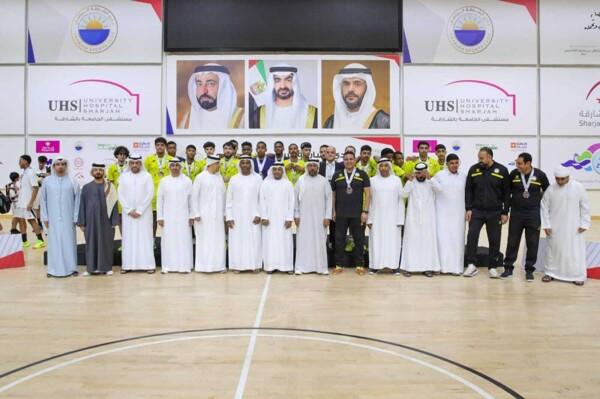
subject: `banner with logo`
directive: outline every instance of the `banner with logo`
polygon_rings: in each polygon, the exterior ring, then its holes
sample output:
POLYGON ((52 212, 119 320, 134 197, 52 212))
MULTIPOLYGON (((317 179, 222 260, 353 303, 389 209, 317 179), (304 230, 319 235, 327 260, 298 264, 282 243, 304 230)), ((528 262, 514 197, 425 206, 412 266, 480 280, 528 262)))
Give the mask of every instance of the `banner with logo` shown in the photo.
POLYGON ((4 190, 4 186, 10 182, 9 176, 11 172, 16 172, 20 173, 19 162, 19 157, 25 153, 25 137, 5 136, 0 136, 0 148, 3 148, 0 152, 0 187, 4 190))
POLYGON ((479 150, 483 147, 487 147, 491 148, 494 154, 494 160, 504 165, 510 170, 515 169, 515 161, 519 154, 525 152, 530 153, 533 158, 533 165, 539 167, 540 163, 538 142, 536 138, 530 137, 456 137, 408 136, 404 138, 405 157, 408 156, 418 155, 418 143, 421 141, 427 141, 430 146, 430 157, 437 158, 435 154, 435 146, 442 143, 446 148, 447 154, 454 153, 459 156, 461 163, 461 169, 467 171, 469 167, 478 162, 478 156, 479 150))
POLYGON ((582 138, 566 138, 541 138, 542 160, 542 169, 551 175, 558 166, 563 166, 569 169, 571 177, 581 183, 588 189, 600 189, 600 137, 586 139, 582 138))
POLYGON ((131 153, 136 153, 146 157, 154 152, 154 143, 152 138, 140 136, 136 137, 78 137, 56 136, 47 136, 45 137, 31 137, 28 141, 27 153, 36 158, 40 155, 46 156, 50 163, 59 156, 66 158, 69 162, 71 173, 83 184, 92 180, 90 173, 92 163, 105 163, 107 166, 115 162, 114 151, 117 146, 126 146, 131 153))
POLYGON ((162 0, 104 0, 92 2, 81 0, 28 0, 28 18, 29 36, 28 63, 160 63, 162 59, 162 0))
POLYGON ((516 135, 537 135, 537 70, 533 67, 455 67, 430 66, 407 66, 404 70, 404 134, 411 135, 516 135))
MULTIPOLYGON (((540 85, 541 135, 568 135, 593 136, 600 137, 600 68, 540 68, 540 85)), ((598 36, 600 40, 600 30, 598 36)))
POLYGON ((63 134, 84 135, 161 135, 161 66, 31 66, 28 71, 27 108, 28 134, 36 135, 63 134))
POLYGON ((262 55, 169 56, 166 63, 167 85, 167 100, 166 133, 177 135, 196 135, 201 134, 220 135, 243 134, 256 135, 259 128, 261 133, 306 134, 324 134, 399 135, 401 126, 400 97, 400 60, 397 54, 376 56, 372 55, 262 55))
POLYGON ((600 6, 597 0, 582 0, 566 2, 559 0, 545 0, 540 2, 540 64, 563 64, 596 65, 600 64, 600 6))
POLYGON ((475 2, 460 0, 404 0, 403 5, 403 63, 416 63, 515 64, 537 64, 537 13, 535 0, 482 0, 475 2))
POLYGON ((0 66, 0 82, 2 82, 2 95, 0 95, 0 110, 2 110, 2 123, 0 123, 0 134, 25 134, 24 124, 25 116, 24 112, 25 104, 25 83, 24 78, 25 70, 24 66, 0 66))
POLYGON ((26 2, 22 0, 2 0, 0 16, 0 40, 1 44, 0 59, 0 63, 25 63, 26 45, 26 2))

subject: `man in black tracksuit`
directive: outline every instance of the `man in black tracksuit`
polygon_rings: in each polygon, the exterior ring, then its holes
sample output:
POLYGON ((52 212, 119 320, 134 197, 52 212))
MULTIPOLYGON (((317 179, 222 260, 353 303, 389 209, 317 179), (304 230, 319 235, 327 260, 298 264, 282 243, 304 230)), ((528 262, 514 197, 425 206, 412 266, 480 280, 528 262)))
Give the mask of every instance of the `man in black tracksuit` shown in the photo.
POLYGON ((534 280, 533 273, 535 269, 541 225, 540 206, 543 193, 549 187, 549 182, 545 173, 538 169, 532 167, 532 156, 528 153, 521 153, 516 160, 516 169, 510 173, 511 190, 510 211, 510 217, 507 248, 504 263, 504 271, 499 278, 504 279, 512 277, 515 262, 517 257, 523 231, 525 231, 525 239, 527 248, 525 269, 526 273, 526 281, 530 282, 534 280))
POLYGON ((507 168, 493 160, 493 151, 488 147, 482 147, 478 155, 479 163, 472 166, 469 170, 466 181, 465 196, 466 218, 469 224, 467 239, 466 259, 468 266, 463 275, 467 277, 472 277, 478 272, 475 265, 480 231, 485 224, 489 243, 489 270, 490 278, 500 278, 496 268, 501 265, 499 257, 502 225, 508 221, 508 216, 510 196, 510 182, 507 168))

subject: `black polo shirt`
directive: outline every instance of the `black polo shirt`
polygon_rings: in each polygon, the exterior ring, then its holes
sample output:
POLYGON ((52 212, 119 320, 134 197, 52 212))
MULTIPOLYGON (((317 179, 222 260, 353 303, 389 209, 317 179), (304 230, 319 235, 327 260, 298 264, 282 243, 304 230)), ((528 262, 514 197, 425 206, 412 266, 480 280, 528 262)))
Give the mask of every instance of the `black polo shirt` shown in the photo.
POLYGON ((529 194, 528 198, 523 197, 524 187, 523 183, 521 179, 521 174, 516 168, 510 173, 511 189, 511 199, 510 203, 511 209, 511 213, 530 214, 539 216, 540 210, 540 205, 543 193, 550 185, 549 181, 545 173, 539 169, 533 167, 533 177, 529 174, 525 175, 526 182, 532 179, 528 189, 529 194))
POLYGON ((465 189, 465 205, 467 211, 473 209, 486 212, 498 212, 508 216, 510 197, 510 184, 509 173, 506 167, 494 161, 489 168, 484 167, 479 164, 473 165, 469 170, 467 177, 465 189))
POLYGON ((332 178, 331 183, 332 189, 336 194, 335 211, 337 216, 346 217, 360 217, 363 211, 364 189, 370 187, 370 180, 368 175, 362 170, 356 168, 356 172, 351 182, 352 194, 347 194, 347 184, 344 172, 345 172, 345 168, 335 172, 332 178))

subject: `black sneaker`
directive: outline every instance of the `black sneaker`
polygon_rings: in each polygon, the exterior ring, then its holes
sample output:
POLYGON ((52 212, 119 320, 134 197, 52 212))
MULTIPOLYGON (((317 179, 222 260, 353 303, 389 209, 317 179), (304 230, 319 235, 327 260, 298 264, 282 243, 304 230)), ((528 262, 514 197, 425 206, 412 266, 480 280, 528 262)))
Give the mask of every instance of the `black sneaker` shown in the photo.
POLYGON ((533 282, 534 280, 534 276, 533 272, 526 272, 526 276, 525 278, 526 282, 533 282))
POLYGON ((370 269, 369 272, 370 275, 377 275, 379 273, 379 269, 370 269))
POLYGON ((513 274, 513 271, 511 270, 505 269, 503 273, 498 277, 501 279, 505 279, 512 278, 513 274))

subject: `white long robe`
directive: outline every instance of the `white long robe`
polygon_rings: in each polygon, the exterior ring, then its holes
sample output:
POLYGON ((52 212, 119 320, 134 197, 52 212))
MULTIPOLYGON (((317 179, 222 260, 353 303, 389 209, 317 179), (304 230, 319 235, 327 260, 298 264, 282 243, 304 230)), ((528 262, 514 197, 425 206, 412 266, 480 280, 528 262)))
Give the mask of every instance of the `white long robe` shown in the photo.
POLYGON ((269 220, 269 226, 262 226, 262 242, 264 269, 266 271, 271 271, 278 270, 284 272, 293 271, 293 237, 291 228, 286 229, 284 225, 286 221, 293 221, 295 196, 294 195, 294 188, 289 180, 284 177, 279 180, 272 178, 267 178, 263 183, 260 190, 260 208, 261 218, 269 220))
POLYGON ((441 190, 438 182, 432 179, 419 182, 415 179, 407 182, 404 188, 404 192, 408 197, 408 204, 405 225, 401 267, 403 270, 411 272, 440 271, 440 266, 437 245, 437 240, 435 231, 436 227, 435 200, 435 193, 441 190))
POLYGON ((384 178, 379 175, 371 178, 371 202, 367 224, 372 224, 369 233, 369 268, 379 270, 385 268, 395 269, 399 268, 402 243, 402 226, 405 221, 404 193, 401 180, 393 175, 384 178))
POLYGON ((191 271, 193 263, 193 254, 192 231, 188 221, 193 218, 191 207, 192 181, 186 175, 182 174, 178 177, 166 176, 159 182, 157 197, 157 221, 164 221, 161 238, 161 265, 162 271, 187 273, 191 271))
POLYGON ((152 201, 154 194, 154 185, 152 177, 148 172, 142 170, 136 174, 130 171, 120 176, 119 181, 118 199, 122 207, 122 270, 155 270, 153 226, 152 201), (128 215, 133 209, 142 216, 136 219, 128 215))
POLYGON ((580 227, 589 229, 591 218, 587 192, 579 182, 571 180, 562 187, 555 183, 550 186, 544 194, 541 203, 541 229, 552 228, 552 233, 547 238, 544 264, 545 274, 559 280, 570 281, 585 281, 587 277, 585 234, 577 232, 580 227))
POLYGON ((226 270, 225 228, 224 224, 225 200, 226 190, 223 179, 219 173, 213 174, 206 170, 194 179, 192 194, 192 211, 194 218, 200 217, 201 221, 194 221, 196 237, 196 249, 195 272, 214 272, 226 270))
POLYGON ((253 224, 255 217, 260 217, 260 211, 259 202, 262 179, 259 174, 253 173, 245 176, 240 173, 231 178, 226 195, 226 221, 234 221, 234 226, 228 230, 229 253, 228 262, 230 270, 256 270, 262 268, 261 224, 253 224))
POLYGON ((296 273, 310 273, 314 272, 323 274, 328 272, 327 245, 327 228, 323 226, 324 220, 332 218, 332 193, 331 186, 327 179, 320 175, 312 176, 305 174, 300 178, 295 187, 295 199, 294 216, 300 219, 296 232, 296 250, 298 255, 295 262, 296 273))
POLYGON ((466 222, 465 219, 465 194, 466 174, 459 170, 456 174, 451 173, 448 169, 443 169, 432 178, 441 185, 441 191, 436 194, 435 200, 437 245, 441 270, 442 273, 462 273, 464 269, 465 229, 466 222))

